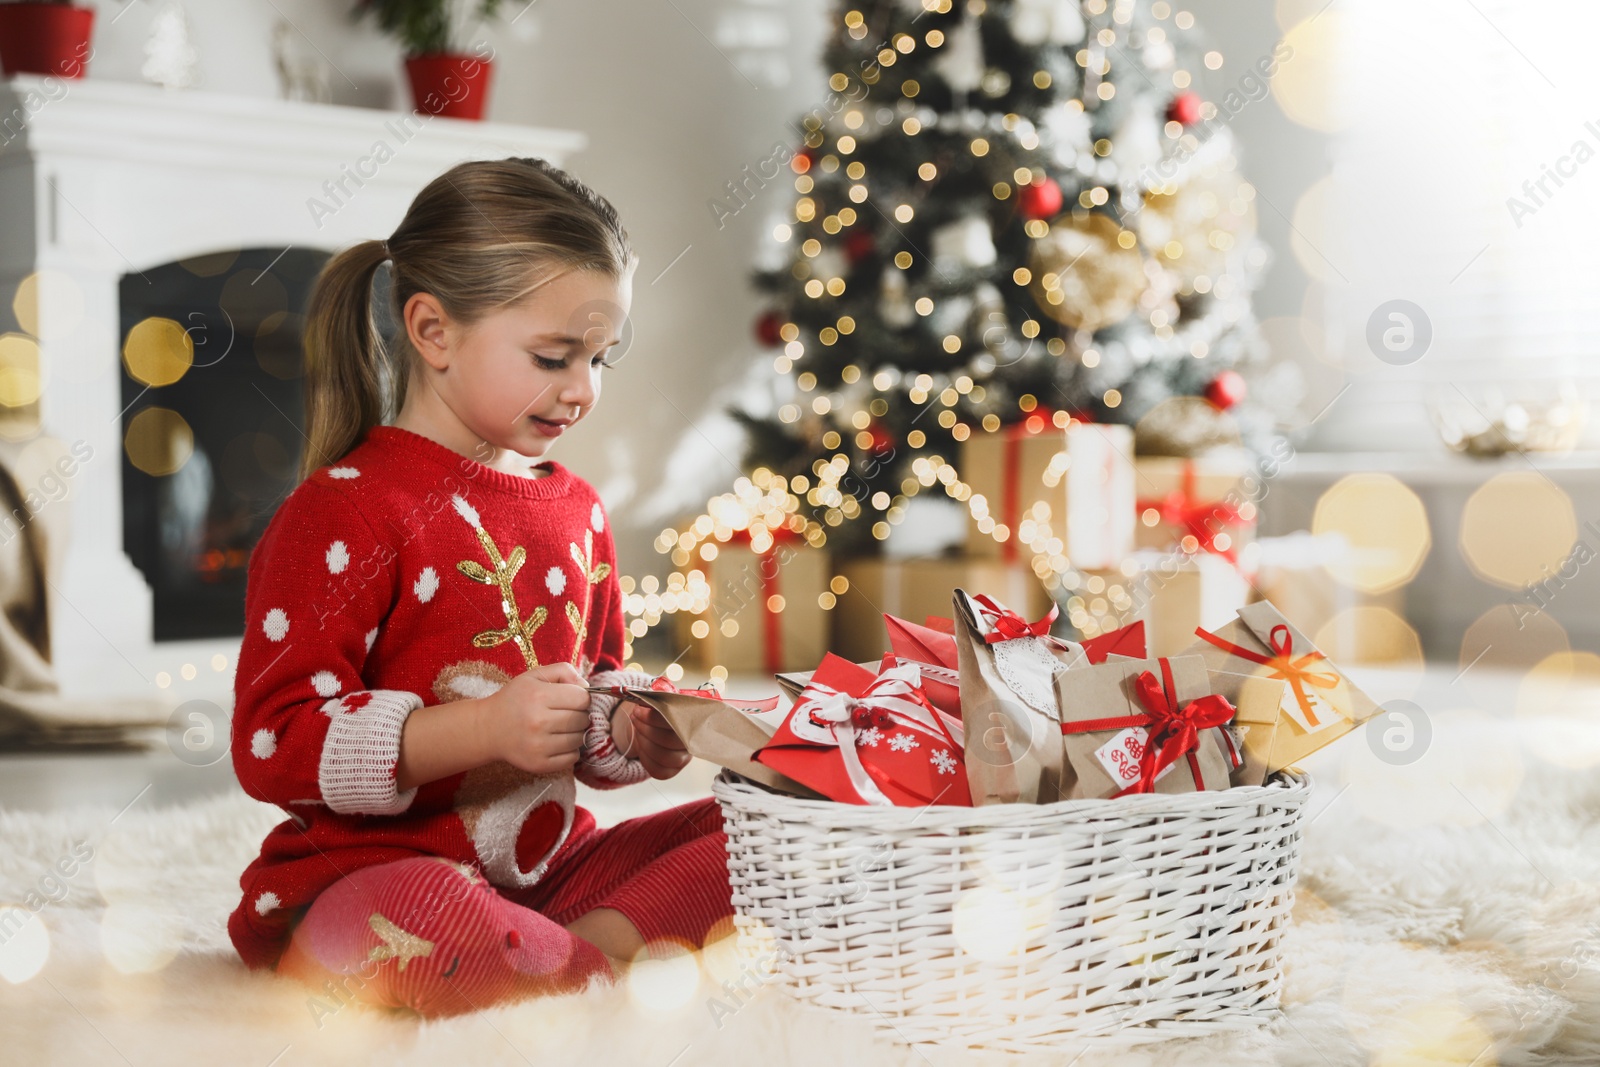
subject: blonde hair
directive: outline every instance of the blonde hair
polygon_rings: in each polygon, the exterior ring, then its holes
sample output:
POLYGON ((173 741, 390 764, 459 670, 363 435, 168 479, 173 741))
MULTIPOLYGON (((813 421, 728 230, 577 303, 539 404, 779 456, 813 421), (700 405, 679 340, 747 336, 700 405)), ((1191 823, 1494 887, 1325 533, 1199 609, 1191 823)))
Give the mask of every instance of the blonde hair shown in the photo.
POLYGON ((414 353, 402 327, 391 345, 381 336, 373 311, 372 290, 377 269, 392 260, 391 312, 396 321, 409 298, 420 291, 433 295, 451 317, 467 324, 519 300, 555 276, 575 270, 595 272, 620 281, 633 266, 636 257, 614 206, 583 183, 542 159, 510 158, 459 164, 429 183, 416 197, 388 241, 365 240, 334 255, 318 275, 309 298, 304 336, 307 445, 300 462, 300 481, 321 466, 344 457, 374 427, 396 416, 403 406, 414 353))

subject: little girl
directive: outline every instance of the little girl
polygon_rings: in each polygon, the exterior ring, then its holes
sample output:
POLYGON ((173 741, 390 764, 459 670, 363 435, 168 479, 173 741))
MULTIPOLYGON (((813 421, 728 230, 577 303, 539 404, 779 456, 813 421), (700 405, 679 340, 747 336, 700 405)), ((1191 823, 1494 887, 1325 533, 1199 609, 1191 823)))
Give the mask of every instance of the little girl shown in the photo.
POLYGON ((610 524, 593 488, 555 461, 531 464, 595 407, 602 373, 627 315, 636 258, 613 206, 571 176, 537 159, 462 163, 423 188, 388 241, 365 241, 333 257, 315 283, 306 328, 308 441, 298 486, 278 509, 251 558, 233 726, 233 765, 245 791, 288 812, 241 878, 244 899, 229 919, 230 937, 246 964, 309 981, 331 1012, 351 999, 438 1015, 580 986, 664 939, 698 948, 731 912, 724 834, 710 799, 602 829, 575 801, 574 777, 600 789, 675 775, 689 760, 681 742, 656 712, 587 691, 586 685, 649 684, 649 676, 622 670, 624 624, 610 524), (369 308, 375 271, 391 263, 397 345, 380 340, 369 308))

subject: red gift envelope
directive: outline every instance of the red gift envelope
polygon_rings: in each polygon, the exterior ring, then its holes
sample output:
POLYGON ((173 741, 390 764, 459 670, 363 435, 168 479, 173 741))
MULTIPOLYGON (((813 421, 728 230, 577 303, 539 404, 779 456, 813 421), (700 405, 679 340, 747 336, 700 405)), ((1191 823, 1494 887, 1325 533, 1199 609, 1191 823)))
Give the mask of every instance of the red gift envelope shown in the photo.
POLYGON ((1081 642, 1091 664, 1104 663, 1109 655, 1116 654, 1135 659, 1147 659, 1145 628, 1143 619, 1130 625, 1081 642))
POLYGON ((784 723, 753 759, 839 802, 867 805, 919 807, 930 804, 971 806, 961 747, 954 742, 922 688, 919 671, 912 665, 897 666, 874 676, 871 671, 829 653, 812 676, 784 723))
POLYGON ((884 618, 892 653, 901 663, 913 663, 921 668, 923 689, 934 706, 947 714, 959 718, 961 713, 959 694, 959 670, 957 648, 953 633, 939 629, 932 624, 949 621, 930 616, 927 625, 920 625, 886 614, 884 618))

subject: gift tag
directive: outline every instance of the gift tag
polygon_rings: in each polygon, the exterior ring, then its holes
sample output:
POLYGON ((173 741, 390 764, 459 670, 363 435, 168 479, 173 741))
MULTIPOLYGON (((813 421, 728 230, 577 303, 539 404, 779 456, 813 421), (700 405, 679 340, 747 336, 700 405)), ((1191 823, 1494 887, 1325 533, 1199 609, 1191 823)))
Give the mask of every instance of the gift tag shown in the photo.
POLYGON ((1328 702, 1319 687, 1305 683, 1300 689, 1310 707, 1310 716, 1297 698, 1294 685, 1285 686, 1280 706, 1281 713, 1291 719, 1303 734, 1315 734, 1343 720, 1328 702), (1310 721, 1313 715, 1316 722, 1310 721))
POLYGON ((1064 667, 1039 638, 1022 638, 1014 640, 1003 641, 991 646, 997 671, 1009 689, 1031 709, 1053 721, 1058 718, 1054 679, 1055 674, 1064 667))
MULTIPOLYGON (((1140 772, 1140 763, 1147 746, 1148 732, 1144 727, 1134 726, 1123 729, 1093 753, 1113 781, 1121 785, 1127 785, 1137 780, 1140 772)), ((1156 780, 1160 780, 1170 772, 1176 764, 1170 764, 1157 773, 1156 780)))

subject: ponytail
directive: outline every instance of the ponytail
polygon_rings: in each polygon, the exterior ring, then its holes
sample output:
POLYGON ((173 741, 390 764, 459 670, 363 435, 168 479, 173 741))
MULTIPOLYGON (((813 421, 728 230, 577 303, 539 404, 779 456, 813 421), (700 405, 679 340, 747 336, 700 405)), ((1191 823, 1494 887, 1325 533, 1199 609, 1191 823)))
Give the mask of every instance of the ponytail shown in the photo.
POLYGON ((335 255, 320 272, 310 296, 304 335, 307 445, 300 464, 300 481, 321 466, 336 463, 363 440, 369 430, 398 416, 404 405, 410 372, 419 361, 402 327, 390 345, 380 334, 372 310, 374 275, 386 260, 391 262, 392 284, 384 297, 396 322, 413 294, 430 293, 451 317, 465 324, 529 297, 542 282, 567 271, 591 271, 619 280, 638 263, 615 207, 583 183, 543 159, 511 158, 460 163, 421 189, 388 241, 366 240, 335 255))
POLYGON ((376 271, 388 257, 384 242, 369 239, 337 253, 321 270, 311 291, 304 334, 305 366, 304 398, 307 444, 301 458, 299 477, 302 481, 318 468, 338 461, 362 440, 368 430, 386 420, 385 377, 393 384, 395 412, 403 402, 406 379, 404 368, 394 368, 372 312, 372 287, 376 271))

